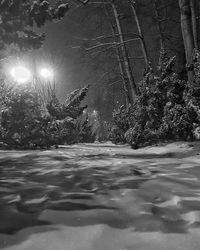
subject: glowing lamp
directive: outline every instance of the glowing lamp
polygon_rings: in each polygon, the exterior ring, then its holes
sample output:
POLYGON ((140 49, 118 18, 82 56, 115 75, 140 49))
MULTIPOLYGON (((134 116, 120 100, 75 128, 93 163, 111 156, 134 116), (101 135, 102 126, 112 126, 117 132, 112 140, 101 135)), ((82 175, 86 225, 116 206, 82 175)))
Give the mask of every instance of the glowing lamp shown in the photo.
POLYGON ((27 67, 21 66, 17 66, 13 68, 12 68, 10 73, 11 73, 12 78, 17 82, 20 83, 24 83, 30 80, 31 76, 31 74, 29 70, 30 69, 25 68, 27 67))
POLYGON ((46 78, 44 79, 49 79, 53 78, 54 75, 53 70, 46 68, 42 68, 39 73, 40 73, 41 77, 46 78))

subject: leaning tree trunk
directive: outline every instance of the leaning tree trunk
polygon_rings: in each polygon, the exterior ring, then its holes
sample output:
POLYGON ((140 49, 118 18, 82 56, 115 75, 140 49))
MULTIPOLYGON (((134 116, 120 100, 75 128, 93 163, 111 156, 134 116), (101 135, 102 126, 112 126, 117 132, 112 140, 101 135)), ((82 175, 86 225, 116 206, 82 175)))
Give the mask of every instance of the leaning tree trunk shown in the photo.
MULTIPOLYGON (((113 39, 115 41, 116 45, 115 44, 116 55, 118 62, 120 73, 123 85, 123 88, 125 96, 126 103, 126 107, 127 109, 132 102, 131 93, 128 80, 126 74, 126 73, 123 62, 122 54, 119 46, 117 45, 119 34, 116 30, 116 23, 114 26, 113 21, 111 18, 108 18, 110 25, 113 39)), ((105 7, 105 10, 107 17, 109 16, 108 10, 105 7)))
POLYGON ((190 66, 192 63, 192 56, 194 48, 194 40, 192 27, 191 14, 190 0, 179 0, 179 4, 181 16, 181 25, 182 33, 184 44, 185 51, 186 61, 188 68, 188 80, 191 81, 192 81, 193 75, 193 73, 191 69, 190 70, 190 66))
POLYGON ((113 40, 115 43, 115 45, 116 55, 119 67, 120 75, 122 80, 124 93, 125 94, 126 108, 128 109, 129 106, 132 102, 132 93, 131 93, 129 84, 128 79, 126 75, 126 70, 125 70, 123 57, 120 46, 118 46, 118 42, 119 36, 118 30, 116 24, 116 19, 114 23, 113 20, 114 19, 110 17, 110 13, 106 7, 106 3, 107 2, 103 1, 104 5, 104 10, 109 22, 111 30, 113 40))
POLYGON ((116 27, 118 31, 119 36, 120 44, 121 51, 124 65, 124 69, 125 69, 128 80, 132 95, 132 102, 134 102, 134 100, 137 94, 137 87, 133 76, 131 67, 130 62, 128 56, 127 50, 125 44, 124 39, 118 14, 117 9, 114 3, 113 2, 111 3, 115 19, 116 23, 116 27))
MULTIPOLYGON (((130 103, 131 105, 131 100, 129 88, 126 75, 124 68, 123 61, 119 47, 117 45, 115 46, 117 58, 119 65, 120 74, 123 82, 123 88, 125 93, 126 103, 126 104, 127 109, 130 103)), ((112 34, 114 39, 116 39, 115 32, 112 26, 112 34)))
POLYGON ((155 0, 153 1, 155 16, 156 20, 156 24, 159 36, 160 44, 160 49, 163 50, 165 49, 165 39, 162 27, 162 20, 159 19, 161 19, 159 14, 158 1, 159 0, 155 0))
MULTIPOLYGON (((196 16, 197 20, 197 30, 200 30, 200 1, 197 1, 196 6, 197 4, 197 18, 196 16)), ((200 43, 199 45, 200 39, 200 35, 198 31, 197 36, 198 44, 198 48, 200 47, 200 43)))
POLYGON ((197 21, 196 10, 197 4, 196 6, 196 1, 194 0, 190 0, 191 15, 192 27, 193 34, 194 40, 194 45, 197 50, 198 48, 198 42, 197 27, 197 21))
POLYGON ((131 7, 133 14, 133 16, 135 20, 138 32, 138 34, 140 38, 140 42, 141 46, 144 59, 146 66, 148 66, 149 60, 148 56, 146 43, 145 41, 143 32, 141 24, 135 8, 135 2, 134 0, 130 0, 131 7))

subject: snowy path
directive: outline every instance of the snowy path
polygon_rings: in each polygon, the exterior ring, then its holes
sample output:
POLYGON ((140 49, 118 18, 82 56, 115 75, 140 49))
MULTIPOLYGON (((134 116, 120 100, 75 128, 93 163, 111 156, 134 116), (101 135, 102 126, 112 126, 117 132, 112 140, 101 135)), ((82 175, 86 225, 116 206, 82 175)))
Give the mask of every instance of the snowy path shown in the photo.
POLYGON ((154 250, 200 250, 200 165, 199 144, 194 148, 187 144, 178 143, 165 146, 147 148, 134 151, 128 147, 116 146, 109 144, 86 144, 63 147, 56 150, 46 151, 0 151, 0 249, 11 250, 154 250))

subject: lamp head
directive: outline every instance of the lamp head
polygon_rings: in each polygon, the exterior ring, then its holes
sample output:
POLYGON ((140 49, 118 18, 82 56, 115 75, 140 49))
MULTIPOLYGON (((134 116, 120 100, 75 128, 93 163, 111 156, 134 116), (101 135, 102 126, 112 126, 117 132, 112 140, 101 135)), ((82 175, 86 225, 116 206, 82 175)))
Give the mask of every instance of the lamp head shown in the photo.
POLYGON ((52 79, 54 77, 54 73, 52 69, 46 68, 42 68, 39 72, 40 76, 44 78, 45 79, 52 79))
POLYGON ((17 66, 12 68, 10 73, 13 79, 18 83, 24 83, 29 81, 31 77, 31 73, 30 73, 29 69, 21 65, 19 65, 17 66))

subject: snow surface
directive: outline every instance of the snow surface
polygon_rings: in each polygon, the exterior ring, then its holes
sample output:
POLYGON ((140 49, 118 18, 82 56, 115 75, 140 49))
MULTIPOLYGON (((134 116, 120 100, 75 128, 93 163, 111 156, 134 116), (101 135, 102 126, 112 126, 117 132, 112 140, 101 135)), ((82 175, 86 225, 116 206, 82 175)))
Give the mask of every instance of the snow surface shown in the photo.
POLYGON ((81 144, 70 146, 63 146, 56 150, 40 151, 0 151, 0 249, 11 250, 154 250, 200 250, 200 166, 199 143, 186 143, 180 142, 149 147, 137 150, 133 150, 126 146, 117 146, 109 143, 101 144, 81 144))

